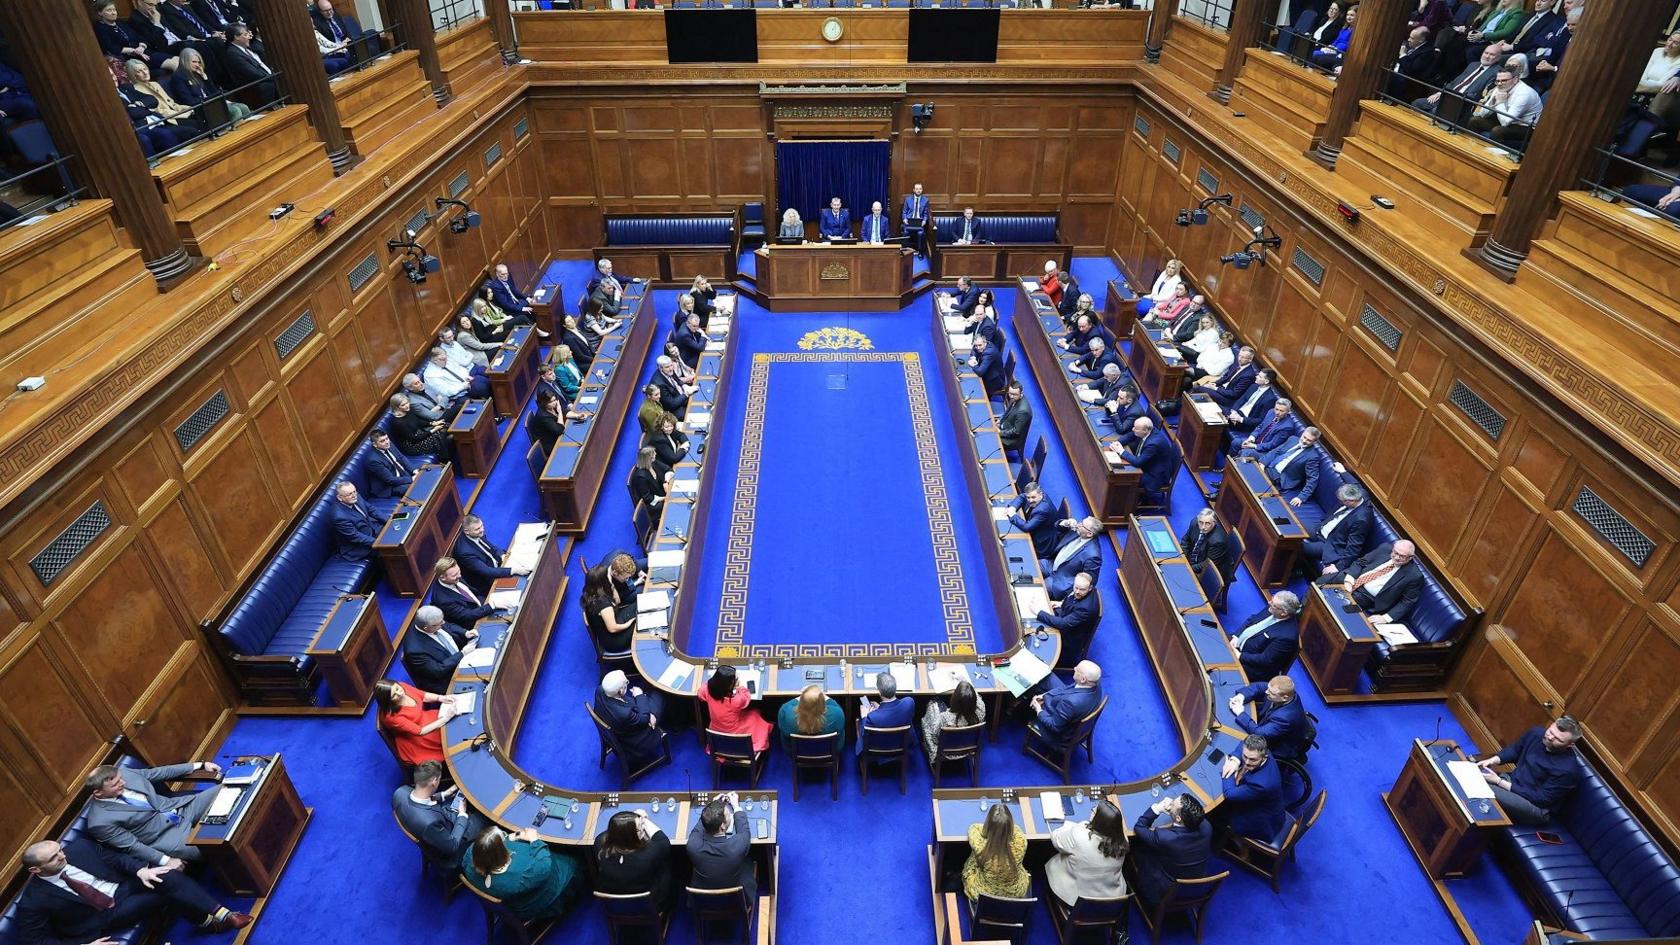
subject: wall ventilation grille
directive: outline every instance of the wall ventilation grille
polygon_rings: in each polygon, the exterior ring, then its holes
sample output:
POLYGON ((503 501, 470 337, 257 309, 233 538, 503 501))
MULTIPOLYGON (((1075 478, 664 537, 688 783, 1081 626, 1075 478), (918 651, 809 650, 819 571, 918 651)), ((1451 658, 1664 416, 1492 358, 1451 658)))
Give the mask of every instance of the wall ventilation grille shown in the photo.
POLYGON ((30 567, 44 586, 49 585, 58 577, 110 527, 111 519, 102 501, 95 501, 91 507, 74 521, 30 561, 30 567))
POLYGON ((1573 511, 1638 568, 1644 568, 1656 547, 1654 542, 1588 488, 1583 487, 1572 505, 1573 511))
POLYGON ((1376 338, 1391 352, 1397 352, 1403 337, 1403 332, 1369 304, 1363 306, 1360 318, 1361 325, 1376 338))
POLYGON ((317 326, 311 311, 306 310, 276 338, 274 344, 279 359, 283 361, 293 354, 308 338, 316 332, 317 326))
POLYGON ((218 391, 175 428, 174 435, 182 452, 187 453, 199 443, 230 411, 230 405, 224 391, 218 391))
POLYGON ((1163 139, 1162 150, 1162 154, 1171 162, 1176 165, 1181 161, 1181 151, 1178 145, 1169 139, 1163 139))
POLYGON ((1449 394, 1449 400, 1455 406, 1492 439, 1498 441, 1507 423, 1507 419, 1461 381, 1455 380, 1449 394))
POLYGON ((380 267, 374 255, 370 253, 364 260, 351 269, 348 275, 348 280, 352 292, 360 291, 379 271, 380 267))
POLYGON ((1297 247, 1294 252, 1291 265, 1316 287, 1322 286, 1325 273, 1324 266, 1302 249, 1297 247))

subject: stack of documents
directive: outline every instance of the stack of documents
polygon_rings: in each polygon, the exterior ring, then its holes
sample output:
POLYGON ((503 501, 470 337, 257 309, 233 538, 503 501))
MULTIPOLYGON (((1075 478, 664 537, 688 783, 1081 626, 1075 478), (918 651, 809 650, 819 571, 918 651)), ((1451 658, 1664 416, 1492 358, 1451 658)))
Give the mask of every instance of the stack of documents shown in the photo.
POLYGON ((1041 806, 1045 822, 1065 820, 1061 793, 1055 791, 1045 791, 1040 794, 1041 806))
POLYGON ((1121 465, 1122 461, 1119 453, 1112 449, 1103 449, 1103 455, 1106 461, 1111 465, 1121 465))
POLYGON ((966 333, 968 321, 959 315, 946 315, 943 319, 944 327, 946 332, 951 334, 962 333, 966 333))
POLYGON ((649 592, 642 592, 637 595, 638 613, 649 613, 668 609, 671 603, 669 593, 663 589, 649 592))
POLYGON ((1050 602, 1046 590, 1041 586, 1012 587, 1017 612, 1024 619, 1035 619, 1039 611, 1050 611, 1050 602))
POLYGON ((1013 696, 1018 696, 1051 673, 1050 667, 1029 650, 1023 648, 1018 650, 1005 666, 997 667, 995 674, 1013 696))
POLYGON ((517 526, 504 563, 509 569, 534 570, 549 528, 545 523, 522 523, 517 526))
POLYGON ((966 350, 971 348, 973 344, 973 337, 965 333, 954 332, 948 334, 948 340, 950 347, 953 351, 966 350))
POLYGON ((705 350, 709 352, 720 352, 724 350, 726 345, 725 341, 720 339, 711 339, 707 342, 705 350))
POLYGON ((1215 402, 1206 400, 1192 399, 1191 402, 1204 422, 1213 423, 1223 423, 1223 414, 1219 405, 1215 402))
POLYGON ((463 655, 458 665, 462 668, 488 668, 493 665, 497 652, 495 647, 487 646, 478 646, 463 655))
POLYGON ((966 665, 957 663, 940 663, 929 673, 930 683, 935 691, 941 693, 948 693, 954 690, 960 682, 971 681, 966 665))
POLYGON ((456 706, 456 715, 470 715, 476 708, 478 693, 475 689, 469 691, 453 694, 452 698, 456 706))
POLYGON ((689 429, 694 430, 705 430, 709 425, 711 414, 709 411, 696 411, 692 410, 685 416, 685 422, 689 429))
POLYGON ((511 590, 493 590, 487 597, 486 602, 491 608, 499 610, 512 610, 518 607, 521 601, 522 595, 518 589, 511 590))
POLYGON ((1484 776, 1480 767, 1473 762, 1460 760, 1447 761, 1447 768, 1468 798, 1490 798, 1494 796, 1491 786, 1484 776))
POLYGON ((673 660, 658 677, 659 684, 666 689, 679 690, 684 689, 693 667, 689 663, 679 660, 673 660))
POLYGON ((660 610, 638 613, 638 630, 649 631, 665 629, 668 625, 669 611, 665 609, 660 610))
POLYGON ((650 569, 657 568, 664 568, 679 567, 685 562, 685 549, 660 549, 652 552, 648 557, 648 565, 650 569))
POLYGON ((1081 387, 1076 390, 1077 395, 1080 400, 1089 403, 1098 403, 1101 399, 1101 392, 1095 388, 1087 387, 1081 387))
POLYGON ((894 662, 888 665, 888 670, 894 678, 899 690, 908 692, 914 689, 918 683, 914 663, 894 662))

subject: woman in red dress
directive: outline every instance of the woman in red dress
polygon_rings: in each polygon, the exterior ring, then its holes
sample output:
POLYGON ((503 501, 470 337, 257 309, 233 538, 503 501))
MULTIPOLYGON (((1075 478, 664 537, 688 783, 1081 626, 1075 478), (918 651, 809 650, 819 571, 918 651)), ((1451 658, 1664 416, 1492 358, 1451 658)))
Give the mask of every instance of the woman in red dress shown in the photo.
POLYGON ((374 688, 375 701, 379 708, 378 724, 392 739, 394 749, 401 763, 410 766, 429 760, 444 761, 441 728, 455 713, 455 702, 449 696, 423 692, 409 683, 382 679, 374 688))
POLYGON ((751 707, 752 695, 746 687, 738 682, 734 667, 721 664, 698 695, 708 708, 711 730, 727 734, 751 734, 754 752, 767 750, 772 724, 751 707))

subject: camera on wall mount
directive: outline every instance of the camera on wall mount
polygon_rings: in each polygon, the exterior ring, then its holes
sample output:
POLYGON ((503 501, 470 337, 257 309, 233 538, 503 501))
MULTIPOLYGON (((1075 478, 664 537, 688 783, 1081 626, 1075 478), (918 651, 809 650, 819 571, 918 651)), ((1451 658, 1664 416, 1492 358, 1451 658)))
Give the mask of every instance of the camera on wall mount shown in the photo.
POLYGON ((481 215, 464 201, 449 198, 437 197, 434 202, 439 211, 451 206, 461 208, 463 212, 452 217, 449 222, 449 229, 451 233, 462 234, 481 225, 481 215))
POLYGON ((932 122, 935 106, 928 103, 913 103, 911 107, 911 116, 912 132, 917 135, 932 122))
POLYGON ((1232 206, 1234 197, 1230 194, 1219 194, 1201 200, 1195 208, 1188 208, 1178 211, 1174 222, 1179 226, 1184 227, 1207 224, 1209 218, 1207 208, 1216 203, 1232 206))
POLYGON ((1220 261, 1241 270, 1246 270, 1257 261, 1262 268, 1266 267, 1264 249, 1279 249, 1282 239, 1274 233, 1265 236, 1268 229, 1264 224, 1253 229, 1254 238, 1248 241, 1241 250, 1229 255, 1221 256, 1220 261))
POLYGON ((404 230, 404 238, 388 240, 387 247, 390 252, 404 251, 405 256, 401 263, 405 277, 413 284, 422 284, 426 282, 428 274, 438 272, 441 267, 441 262, 437 257, 426 252, 424 246, 415 241, 416 232, 412 230, 404 230))

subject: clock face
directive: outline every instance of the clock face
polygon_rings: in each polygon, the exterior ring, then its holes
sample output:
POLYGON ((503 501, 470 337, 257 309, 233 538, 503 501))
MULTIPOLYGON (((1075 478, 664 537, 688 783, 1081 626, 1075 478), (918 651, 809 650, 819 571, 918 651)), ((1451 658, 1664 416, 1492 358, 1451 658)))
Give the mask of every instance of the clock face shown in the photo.
POLYGON ((822 36, 827 41, 832 43, 840 40, 843 34, 843 25, 839 19, 834 17, 829 17, 823 22, 821 30, 822 36))

